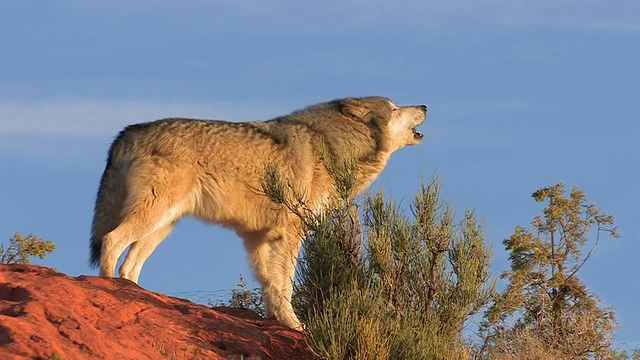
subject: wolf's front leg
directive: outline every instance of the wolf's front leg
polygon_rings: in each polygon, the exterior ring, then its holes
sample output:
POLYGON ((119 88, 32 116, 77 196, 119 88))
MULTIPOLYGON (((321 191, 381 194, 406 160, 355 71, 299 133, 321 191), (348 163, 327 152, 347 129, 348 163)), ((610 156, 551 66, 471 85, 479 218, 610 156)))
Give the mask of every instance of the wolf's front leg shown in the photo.
POLYGON ((268 267, 268 275, 275 287, 273 295, 273 311, 276 318, 282 323, 293 329, 300 331, 303 330, 303 326, 295 314, 292 305, 292 296, 295 271, 302 239, 293 232, 288 232, 286 236, 282 237, 279 241, 271 242, 271 249, 268 267))
POLYGON ((250 263, 253 268, 256 277, 262 286, 262 292, 266 307, 267 316, 277 320, 281 323, 295 330, 303 330, 302 326, 294 312, 291 301, 293 286, 293 281, 300 243, 299 237, 288 236, 285 230, 278 229, 260 234, 256 233, 242 234, 245 246, 248 252, 250 263))

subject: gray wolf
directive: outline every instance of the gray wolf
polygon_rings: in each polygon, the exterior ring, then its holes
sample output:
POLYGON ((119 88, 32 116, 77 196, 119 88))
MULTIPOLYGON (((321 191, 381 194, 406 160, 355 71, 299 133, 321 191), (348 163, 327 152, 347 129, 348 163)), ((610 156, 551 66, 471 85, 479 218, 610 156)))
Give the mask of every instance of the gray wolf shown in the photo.
POLYGON ((137 283, 143 264, 180 218, 189 215, 233 229, 243 240, 254 275, 261 284, 268 316, 294 329, 302 329, 291 305, 294 272, 302 239, 299 219, 283 206, 277 207, 260 191, 266 163, 277 166, 286 179, 305 195, 305 204, 320 210, 335 192, 328 168, 318 154, 323 150, 333 162, 348 156, 357 161, 355 192, 360 192, 372 183, 382 170, 393 152, 405 146, 421 143, 424 135, 415 129, 425 120, 427 109, 424 105, 398 107, 387 98, 377 97, 339 99, 314 105, 268 121, 246 122, 231 122, 214 120, 168 119, 131 125, 120 132, 111 146, 97 196, 90 245, 92 266, 99 266, 101 276, 115 277, 117 261, 128 246, 129 251, 119 271, 119 276, 137 283))

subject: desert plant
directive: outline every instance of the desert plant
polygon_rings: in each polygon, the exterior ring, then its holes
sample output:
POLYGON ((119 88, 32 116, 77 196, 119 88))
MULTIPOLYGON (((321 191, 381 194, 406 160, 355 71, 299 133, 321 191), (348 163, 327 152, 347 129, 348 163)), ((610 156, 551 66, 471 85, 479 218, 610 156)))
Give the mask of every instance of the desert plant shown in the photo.
POLYGON ((493 286, 488 269, 491 255, 484 242, 482 227, 476 219, 473 211, 466 211, 461 219, 456 218, 454 208, 440 199, 440 180, 435 178, 423 184, 410 206, 412 215, 407 217, 397 204, 379 192, 356 203, 348 189, 353 182, 348 173, 355 168, 350 162, 343 166, 330 169, 336 183, 336 202, 321 214, 315 214, 305 207, 304 200, 295 196, 291 200, 286 194, 296 194, 273 170, 264 191, 273 201, 288 207, 301 217, 307 234, 298 265, 294 295, 294 307, 309 331, 310 344, 322 359, 442 359, 463 358, 467 352, 463 340, 463 324, 488 303, 493 286))
POLYGON ((243 276, 240 273, 238 282, 235 288, 231 290, 231 298, 227 301, 210 302, 210 306, 226 306, 240 308, 250 310, 265 318, 266 313, 264 304, 260 289, 259 288, 253 289, 249 289, 243 276))
POLYGON ((603 359, 612 358, 611 344, 616 323, 613 309, 601 305, 596 295, 590 292, 578 276, 578 272, 590 258, 604 233, 613 238, 618 237, 613 216, 602 213, 596 206, 586 203, 586 195, 575 186, 567 197, 562 183, 550 187, 539 189, 531 195, 538 202, 548 202, 541 216, 536 216, 532 222, 533 232, 517 225, 513 234, 503 242, 510 255, 511 269, 502 273, 501 278, 508 280, 506 289, 497 295, 494 303, 487 313, 484 326, 486 333, 485 356, 492 358, 527 358, 526 352, 536 348, 543 348, 547 354, 557 354, 552 358, 565 359, 603 359), (590 230, 595 230, 594 237, 589 237, 590 230), (589 248, 585 255, 583 248, 589 248))
POLYGON ((20 232, 16 232, 9 240, 9 244, 6 249, 3 244, 0 244, 0 263, 7 264, 31 264, 30 259, 33 255, 43 260, 47 254, 52 252, 55 248, 55 246, 51 241, 42 239, 31 234, 24 237, 20 232))
POLYGON ((262 317, 266 316, 265 308, 260 289, 249 289, 242 275, 240 273, 238 283, 231 293, 231 298, 227 306, 236 307, 251 310, 255 312, 262 317))

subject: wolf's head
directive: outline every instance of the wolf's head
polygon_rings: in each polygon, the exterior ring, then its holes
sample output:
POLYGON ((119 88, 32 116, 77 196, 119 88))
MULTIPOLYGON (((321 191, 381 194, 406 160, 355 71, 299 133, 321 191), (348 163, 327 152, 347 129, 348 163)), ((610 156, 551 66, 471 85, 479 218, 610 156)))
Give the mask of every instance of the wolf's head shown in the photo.
POLYGON ((391 100, 381 97, 366 97, 362 98, 349 98, 340 100, 340 111, 346 116, 354 120, 378 127, 390 152, 392 152, 408 145, 415 145, 421 142, 424 135, 415 128, 423 123, 426 117, 427 109, 425 105, 400 106, 395 105, 391 100))

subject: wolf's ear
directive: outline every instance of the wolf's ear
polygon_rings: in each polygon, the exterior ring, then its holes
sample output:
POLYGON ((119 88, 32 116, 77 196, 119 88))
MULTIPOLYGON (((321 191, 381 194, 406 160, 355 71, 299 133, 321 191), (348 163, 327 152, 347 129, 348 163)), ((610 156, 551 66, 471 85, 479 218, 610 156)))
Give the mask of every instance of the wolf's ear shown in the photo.
POLYGON ((358 121, 365 122, 370 114, 371 110, 366 103, 361 100, 353 98, 348 98, 340 101, 339 105, 341 113, 346 116, 358 121))

